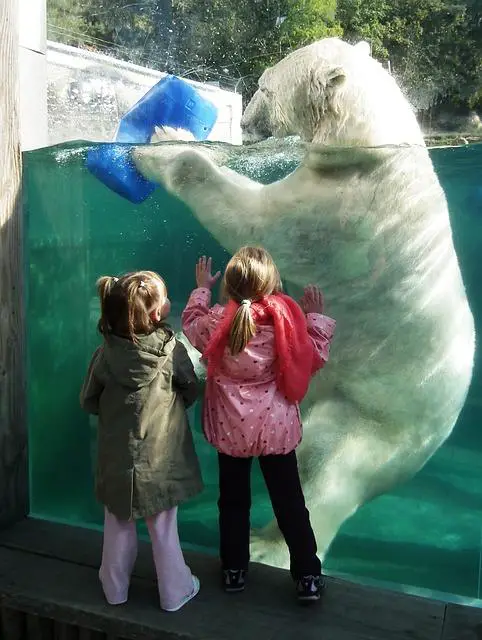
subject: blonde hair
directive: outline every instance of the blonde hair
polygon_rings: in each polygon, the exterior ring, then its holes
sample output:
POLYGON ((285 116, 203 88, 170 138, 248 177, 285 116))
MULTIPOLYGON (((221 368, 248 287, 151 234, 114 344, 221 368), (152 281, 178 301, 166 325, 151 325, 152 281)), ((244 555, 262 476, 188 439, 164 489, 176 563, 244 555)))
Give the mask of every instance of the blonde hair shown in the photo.
POLYGON ((118 278, 106 275, 97 280, 97 287, 101 305, 101 314, 98 324, 98 330, 106 337, 112 334, 128 338, 134 342, 137 342, 136 334, 150 334, 157 328, 157 324, 150 318, 150 312, 161 303, 162 293, 167 297, 167 289, 163 279, 157 273, 150 271, 130 272, 118 278))
POLYGON ((223 290, 227 296, 240 304, 230 329, 229 342, 230 351, 234 355, 243 351, 249 341, 256 333, 256 327, 251 314, 250 303, 271 294, 280 292, 282 288, 279 272, 270 254, 261 247, 251 247, 247 246, 241 248, 230 260, 225 271, 223 281, 223 290))

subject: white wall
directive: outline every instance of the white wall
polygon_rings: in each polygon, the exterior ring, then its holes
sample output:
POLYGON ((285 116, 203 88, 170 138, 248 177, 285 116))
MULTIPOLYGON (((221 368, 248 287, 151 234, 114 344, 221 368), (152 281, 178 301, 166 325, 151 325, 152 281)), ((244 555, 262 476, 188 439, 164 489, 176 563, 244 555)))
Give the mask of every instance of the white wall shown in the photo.
MULTIPOLYGON (((48 115, 49 145, 72 140, 112 141, 121 117, 155 84, 166 74, 121 61, 111 57, 48 41, 47 49, 48 115)), ((242 96, 236 93, 225 91, 213 86, 189 81, 201 93, 218 107, 218 119, 208 139, 241 144, 241 132, 242 96)))

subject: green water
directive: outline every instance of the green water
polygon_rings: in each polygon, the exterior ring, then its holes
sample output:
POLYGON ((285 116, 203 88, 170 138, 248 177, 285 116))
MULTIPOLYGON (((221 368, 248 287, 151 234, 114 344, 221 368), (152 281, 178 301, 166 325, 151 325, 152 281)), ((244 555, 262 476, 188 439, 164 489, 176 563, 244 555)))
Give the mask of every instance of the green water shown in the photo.
MULTIPOLYGON (((26 227, 28 298, 28 381, 30 449, 31 515, 86 527, 100 527, 103 513, 94 498, 95 424, 78 406, 78 393, 90 356, 98 341, 95 329, 99 308, 93 283, 101 275, 139 269, 154 269, 166 277, 173 306, 172 323, 178 329, 180 312, 194 284, 193 267, 199 254, 210 254, 221 269, 229 256, 182 204, 159 190, 142 205, 131 205, 97 182, 83 167, 87 145, 71 144, 25 154, 26 227)), ((408 483, 366 505, 343 526, 330 551, 325 565, 328 572, 348 574, 363 581, 378 580, 472 597, 482 597, 480 571, 482 552, 482 363, 479 353, 470 393, 453 435, 418 475, 408 483)), ((467 147, 435 150, 430 152, 450 204, 455 242, 477 327, 482 324, 482 144, 467 147)), ((184 545, 215 553, 217 544, 216 457, 201 435, 199 405, 190 414, 206 486, 205 492, 180 510, 180 531, 184 545)), ((279 178, 296 165, 295 152, 276 163, 268 152, 265 163, 244 170, 265 183, 279 178)), ((271 508, 258 473, 254 478, 253 523, 257 527, 272 519, 271 508)))

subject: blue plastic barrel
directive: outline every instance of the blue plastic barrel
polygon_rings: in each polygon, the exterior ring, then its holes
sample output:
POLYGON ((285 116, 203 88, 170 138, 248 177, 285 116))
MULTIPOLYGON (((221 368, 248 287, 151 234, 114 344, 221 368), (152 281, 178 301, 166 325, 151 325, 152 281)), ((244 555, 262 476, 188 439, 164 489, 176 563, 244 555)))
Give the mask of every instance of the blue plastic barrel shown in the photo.
POLYGON ((200 96, 193 86, 175 76, 166 76, 147 92, 121 119, 115 140, 119 142, 148 143, 156 126, 164 125, 176 128, 182 128, 190 131, 197 140, 205 140, 209 135, 217 119, 217 109, 211 102, 200 96))
POLYGON ((117 143, 143 144, 149 142, 156 126, 169 126, 175 128, 182 128, 190 131, 197 140, 203 140, 207 138, 217 120, 217 108, 209 101, 205 99, 188 83, 174 76, 166 76, 147 92, 121 119, 115 139, 116 143, 100 145, 89 150, 86 161, 86 166, 93 175, 118 194, 134 203, 139 203, 146 199, 155 189, 157 185, 145 179, 137 170, 131 158, 130 148, 117 143))

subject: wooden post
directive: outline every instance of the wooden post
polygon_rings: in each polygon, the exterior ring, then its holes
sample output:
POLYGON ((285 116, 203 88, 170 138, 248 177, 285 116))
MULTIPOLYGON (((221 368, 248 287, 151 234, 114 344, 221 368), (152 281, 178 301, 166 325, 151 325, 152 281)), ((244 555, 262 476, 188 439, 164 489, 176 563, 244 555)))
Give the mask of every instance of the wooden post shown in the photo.
POLYGON ((8 525, 26 515, 28 508, 28 484, 25 377, 23 270, 21 182, 21 162, 18 97, 18 9, 17 0, 1 0, 0 17, 0 527, 8 525))
POLYGON ((17 62, 19 90, 18 94, 20 141, 22 151, 37 149, 48 145, 47 75, 46 42, 46 0, 16 0, 19 9, 18 13, 19 57, 17 62))

